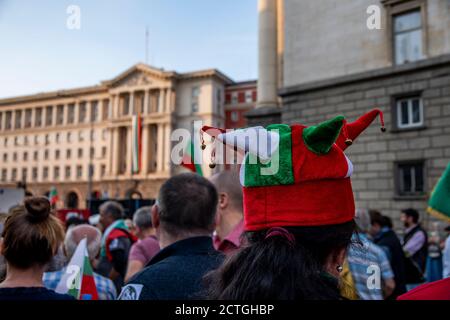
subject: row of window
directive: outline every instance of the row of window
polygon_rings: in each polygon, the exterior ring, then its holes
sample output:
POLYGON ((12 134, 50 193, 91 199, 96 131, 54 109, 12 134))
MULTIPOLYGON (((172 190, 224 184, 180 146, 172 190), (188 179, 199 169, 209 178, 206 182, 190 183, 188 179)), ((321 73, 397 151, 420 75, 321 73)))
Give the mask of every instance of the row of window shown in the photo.
MULTIPOLYGON (((200 97, 201 91, 199 86, 193 86, 191 90, 191 113, 195 113, 199 112, 200 101, 200 97)), ((220 88, 216 88, 215 95, 216 103, 216 111, 219 115, 222 111, 222 89, 220 88)))
MULTIPOLYGON (((19 159, 17 151, 12 153, 11 161, 15 162, 16 161, 29 161, 29 154, 26 150, 22 155, 21 159, 19 159)), ((77 155, 78 159, 83 158, 84 150, 83 148, 77 148, 77 155)), ((61 150, 54 150, 54 159, 57 160, 61 159, 61 150)), ((72 150, 67 148, 65 155, 65 159, 72 159, 72 150)), ((50 154, 49 150, 43 150, 43 160, 49 160, 49 154, 50 154)), ((100 157, 105 159, 107 150, 105 146, 101 148, 101 153, 100 157)), ((34 151, 32 161, 39 161, 39 151, 34 151)), ((89 156, 95 159, 95 148, 91 147, 89 150, 89 156)), ((4 153, 2 159, 4 163, 9 161, 8 153, 4 153)))
MULTIPOLYGON (((53 176, 52 180, 58 180, 62 178, 68 179, 72 179, 72 174, 73 166, 67 166, 63 167, 55 166, 53 169, 53 176), (64 170, 62 173, 62 168, 64 170)), ((8 176, 8 169, 2 169, 1 174, 1 181, 4 182, 8 181, 13 182, 18 181, 19 177, 18 178, 19 169, 15 168, 10 170, 10 176, 8 176)), ((89 166, 78 165, 74 167, 76 174, 76 178, 80 180, 83 176, 84 170, 88 170, 89 166)), ((41 180, 45 181, 49 180, 49 172, 50 168, 46 166, 42 168, 41 173, 41 180)), ((31 181, 39 181, 39 171, 37 167, 33 167, 31 171, 31 181)), ((21 181, 25 181, 28 180, 28 168, 21 168, 21 181)), ((103 164, 99 166, 100 172, 100 177, 104 177, 106 174, 106 165, 103 164)), ((95 176, 95 165, 92 165, 91 170, 91 176, 95 176)))
POLYGON ((91 110, 89 122, 94 122, 108 119, 109 113, 109 99, 104 99, 101 114, 101 116, 99 111, 101 101, 80 102, 78 106, 78 116, 76 120, 76 110, 77 106, 73 103, 66 105, 62 105, 39 107, 22 110, 6 111, 0 113, 0 130, 6 130, 28 128, 35 127, 37 128, 45 126, 60 125, 64 125, 65 111, 67 107, 67 115, 66 124, 84 123, 87 122, 88 106, 92 109, 91 110), (34 114, 34 122, 33 119, 33 112, 34 114))
POLYGON ((246 90, 243 95, 242 99, 239 99, 239 94, 241 93, 237 91, 233 91, 231 94, 231 100, 226 102, 234 105, 240 103, 240 102, 247 103, 251 103, 255 102, 254 90, 246 90))
MULTIPOLYGON (((42 136, 36 135, 33 137, 33 141, 34 145, 42 145, 40 144, 49 145, 51 142, 56 143, 65 142, 69 143, 74 142, 73 136, 74 136, 73 132, 67 132, 65 135, 65 141, 63 141, 63 135, 60 133, 55 133, 52 140, 52 134, 46 134, 42 136), (43 141, 39 140, 43 139, 43 141)), ((25 136, 21 137, 17 136, 10 140, 6 136, 3 140, 3 146, 6 147, 10 145, 11 140, 12 146, 28 146, 30 143, 29 136, 25 136)), ((94 141, 98 138, 95 130, 91 130, 89 134, 84 131, 79 131, 77 137, 79 142, 85 141, 86 135, 89 135, 90 140, 94 141)), ((101 138, 104 142, 107 138, 107 129, 103 129, 101 132, 101 138)))

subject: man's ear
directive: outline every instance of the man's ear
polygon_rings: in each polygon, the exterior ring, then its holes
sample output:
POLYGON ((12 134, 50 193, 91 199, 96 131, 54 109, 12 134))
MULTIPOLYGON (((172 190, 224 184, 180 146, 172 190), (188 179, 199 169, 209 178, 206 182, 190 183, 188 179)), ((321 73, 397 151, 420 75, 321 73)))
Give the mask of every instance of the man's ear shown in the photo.
POLYGON ((218 198, 219 204, 219 208, 222 209, 226 208, 229 204, 229 197, 227 193, 223 192, 219 193, 219 200, 218 198))
POLYGON ((4 242, 3 238, 0 238, 0 255, 4 255, 4 249, 3 240, 4 242))
POLYGON ((160 224, 160 220, 158 210, 159 210, 157 206, 158 205, 153 205, 153 206, 151 210, 152 221, 153 227, 156 229, 154 230, 159 229, 160 224))

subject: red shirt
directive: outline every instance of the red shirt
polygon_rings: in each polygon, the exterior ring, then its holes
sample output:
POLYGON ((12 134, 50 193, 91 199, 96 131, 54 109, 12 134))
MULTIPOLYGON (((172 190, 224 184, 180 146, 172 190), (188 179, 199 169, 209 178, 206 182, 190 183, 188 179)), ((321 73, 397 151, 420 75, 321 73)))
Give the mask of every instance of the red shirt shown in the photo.
POLYGON ((213 241, 214 247, 217 250, 222 252, 226 254, 230 253, 235 250, 241 247, 241 236, 244 231, 244 223, 243 218, 226 237, 222 240, 216 235, 213 237, 213 241))
POLYGON ((425 284, 422 285, 398 297, 397 300, 450 300, 450 278, 446 278, 441 280, 425 284))

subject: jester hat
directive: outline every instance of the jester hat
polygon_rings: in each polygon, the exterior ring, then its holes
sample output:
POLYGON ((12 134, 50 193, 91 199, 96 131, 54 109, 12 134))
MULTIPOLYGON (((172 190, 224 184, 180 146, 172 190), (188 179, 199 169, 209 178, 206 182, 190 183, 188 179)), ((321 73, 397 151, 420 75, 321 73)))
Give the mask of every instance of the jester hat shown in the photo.
POLYGON ((370 124, 379 115, 382 131, 385 131, 382 111, 375 109, 353 122, 347 123, 343 116, 337 116, 318 125, 309 127, 299 124, 288 125, 284 124, 273 124, 266 127, 253 127, 231 131, 205 126, 201 128, 202 149, 206 148, 202 134, 206 133, 219 142, 245 153, 245 157, 240 170, 240 181, 243 187, 245 231, 255 231, 273 227, 294 226, 314 226, 338 224, 350 221, 354 218, 355 207, 350 177, 353 172, 353 164, 343 152, 370 124))

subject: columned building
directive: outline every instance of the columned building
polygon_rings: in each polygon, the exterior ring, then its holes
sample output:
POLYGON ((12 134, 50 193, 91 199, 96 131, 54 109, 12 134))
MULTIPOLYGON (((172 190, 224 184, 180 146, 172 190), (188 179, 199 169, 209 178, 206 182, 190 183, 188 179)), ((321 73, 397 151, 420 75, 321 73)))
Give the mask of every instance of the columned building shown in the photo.
MULTIPOLYGON (((170 137, 174 129, 183 128, 193 132, 193 121, 201 120, 208 125, 223 126, 225 122, 224 100, 226 86, 234 82, 218 70, 210 70, 182 73, 157 69, 144 64, 137 64, 114 78, 91 87, 64 90, 10 98, 0 100, 0 186, 16 186, 18 182, 26 183, 27 191, 35 195, 47 194, 55 186, 60 200, 59 207, 85 207, 88 192, 94 197, 124 198, 131 197, 155 198, 160 185, 173 174, 183 170, 171 161, 172 142, 170 137), (141 138, 139 169, 133 168, 133 117, 140 114, 141 126, 140 132, 141 138)), ((202 165, 205 175, 212 174, 206 160, 202 165)))

